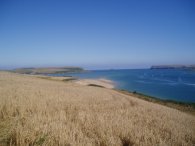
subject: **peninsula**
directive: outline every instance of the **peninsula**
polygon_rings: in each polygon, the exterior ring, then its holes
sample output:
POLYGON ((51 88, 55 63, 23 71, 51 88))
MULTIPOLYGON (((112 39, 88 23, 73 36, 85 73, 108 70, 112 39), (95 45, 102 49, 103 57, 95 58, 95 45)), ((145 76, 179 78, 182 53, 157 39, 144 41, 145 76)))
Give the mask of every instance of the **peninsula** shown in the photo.
POLYGON ((43 68, 19 68, 12 70, 11 71, 15 73, 28 74, 52 74, 63 73, 67 73, 80 72, 84 71, 84 69, 79 67, 45 67, 43 68))
POLYGON ((154 65, 156 66, 151 66, 151 69, 189 69, 189 70, 193 69, 194 70, 195 69, 195 65, 154 65))

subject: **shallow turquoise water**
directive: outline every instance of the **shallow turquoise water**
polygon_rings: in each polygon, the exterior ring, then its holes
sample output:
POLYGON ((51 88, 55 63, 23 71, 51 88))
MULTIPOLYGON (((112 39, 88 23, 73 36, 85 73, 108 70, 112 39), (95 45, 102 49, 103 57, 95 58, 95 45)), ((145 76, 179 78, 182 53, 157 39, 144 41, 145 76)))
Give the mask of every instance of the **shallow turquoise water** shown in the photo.
POLYGON ((167 99, 176 101, 189 102, 194 102, 195 104, 195 71, 186 70, 162 69, 155 70, 145 69, 126 69, 124 70, 101 70, 91 71, 83 73, 59 74, 54 74, 57 76, 64 76, 69 75, 81 78, 104 78, 109 79, 115 82, 116 84, 116 88, 118 89, 122 89, 130 91, 137 91, 137 92, 163 99, 167 99))

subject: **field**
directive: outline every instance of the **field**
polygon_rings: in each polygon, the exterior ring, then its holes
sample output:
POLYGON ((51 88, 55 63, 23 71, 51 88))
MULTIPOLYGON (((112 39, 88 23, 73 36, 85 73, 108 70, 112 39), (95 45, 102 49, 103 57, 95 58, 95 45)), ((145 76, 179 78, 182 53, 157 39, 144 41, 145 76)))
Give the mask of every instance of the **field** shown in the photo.
POLYGON ((42 78, 34 76, 26 75, 4 72, 0 72, 0 145, 15 145, 19 146, 28 145, 37 145, 50 146, 54 145, 65 146, 89 146, 93 145, 102 146, 129 146, 133 145, 137 146, 141 145, 148 146, 155 145, 162 146, 167 145, 174 146, 178 145, 189 146, 195 145, 195 116, 176 109, 147 101, 128 95, 121 93, 111 89, 102 88, 94 86, 88 86, 75 83, 71 81, 51 80, 46 78, 42 78))

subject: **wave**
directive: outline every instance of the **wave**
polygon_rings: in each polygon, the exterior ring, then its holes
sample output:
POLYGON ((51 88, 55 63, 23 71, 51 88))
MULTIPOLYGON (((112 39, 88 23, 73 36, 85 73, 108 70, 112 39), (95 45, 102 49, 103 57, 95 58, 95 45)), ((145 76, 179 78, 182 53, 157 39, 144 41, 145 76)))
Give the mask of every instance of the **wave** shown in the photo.
POLYGON ((188 83, 181 81, 183 82, 179 81, 178 83, 178 81, 164 80, 159 80, 157 81, 161 81, 163 82, 158 82, 148 81, 138 80, 135 82, 146 84, 161 84, 174 86, 179 85, 184 85, 191 86, 195 87, 195 83, 188 83))
POLYGON ((189 86, 194 86, 195 88, 195 83, 182 83, 189 86))
POLYGON ((152 82, 144 81, 140 80, 135 81, 139 83, 149 84, 153 84, 155 82, 152 82))

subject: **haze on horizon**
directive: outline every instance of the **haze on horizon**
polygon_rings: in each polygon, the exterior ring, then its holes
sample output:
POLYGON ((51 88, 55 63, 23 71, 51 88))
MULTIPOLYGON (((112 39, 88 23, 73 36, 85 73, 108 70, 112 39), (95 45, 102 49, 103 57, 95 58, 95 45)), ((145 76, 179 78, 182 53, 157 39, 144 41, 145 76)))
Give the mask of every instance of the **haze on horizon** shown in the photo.
POLYGON ((143 0, 98 0, 94 1, 86 0, 81 1, 77 0, 69 1, 57 0, 28 0, 30 1, 20 0, 16 1, 12 0, 0 0, 0 68, 33 67, 56 66, 79 66, 90 69, 121 68, 145 68, 151 65, 166 64, 195 64, 195 2, 192 0, 151 0, 147 1, 143 0))

